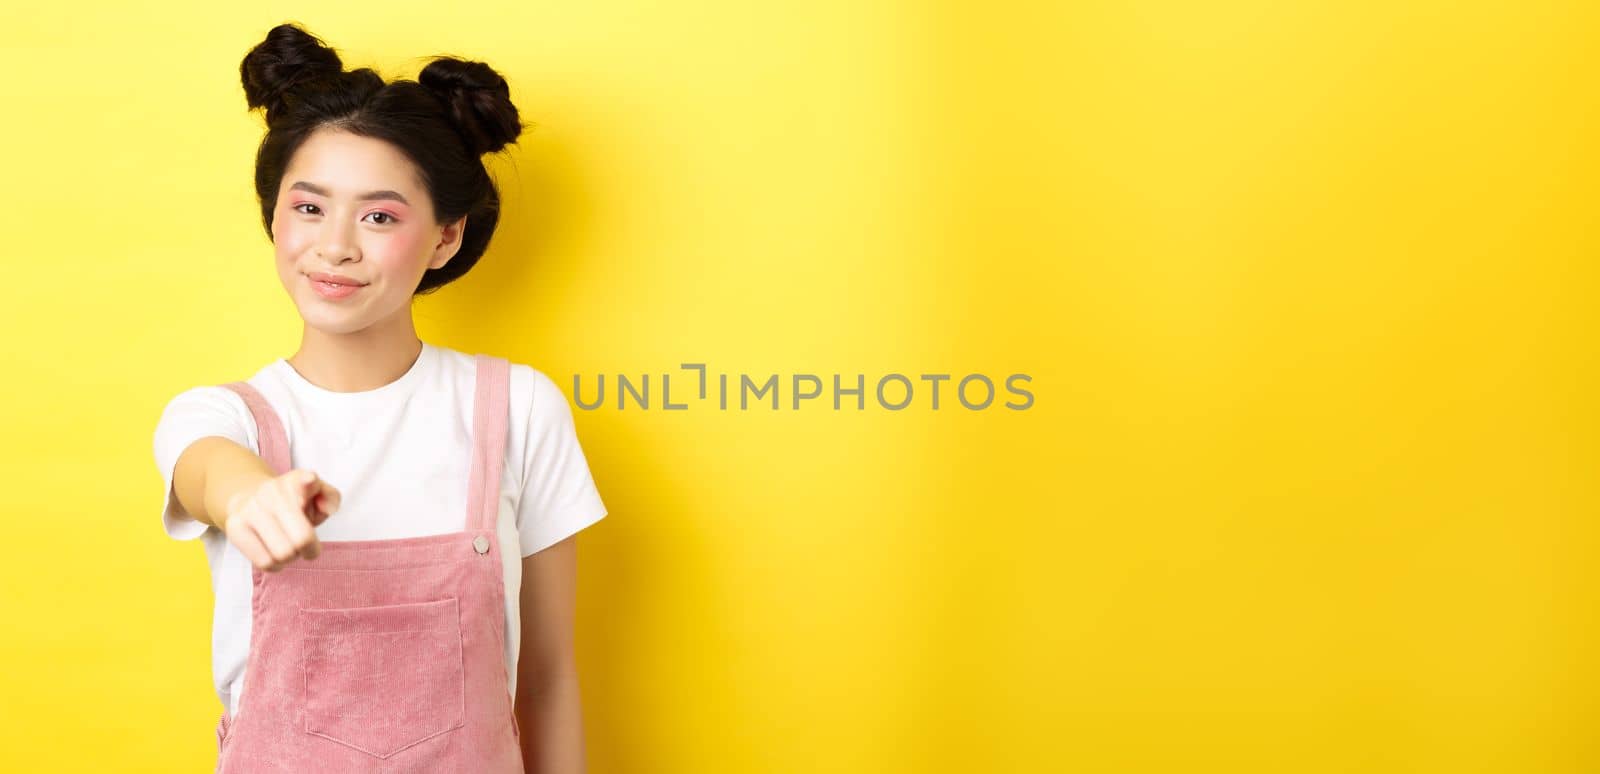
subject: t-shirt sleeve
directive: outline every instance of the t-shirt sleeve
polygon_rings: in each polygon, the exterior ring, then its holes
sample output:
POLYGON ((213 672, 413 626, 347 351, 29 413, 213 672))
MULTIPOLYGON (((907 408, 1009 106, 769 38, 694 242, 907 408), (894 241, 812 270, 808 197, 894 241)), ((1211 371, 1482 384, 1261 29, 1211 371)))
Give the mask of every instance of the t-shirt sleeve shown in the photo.
POLYGON ((601 519, 607 512, 597 490, 576 433, 571 406, 555 382, 542 372, 529 366, 518 365, 526 384, 531 371, 531 404, 524 445, 523 484, 517 511, 517 526, 520 538, 521 555, 525 557, 557 543, 601 519))
POLYGON ((170 400, 164 409, 154 432, 153 447, 157 467, 164 479, 163 525, 167 535, 178 540, 189 540, 199 537, 212 527, 196 519, 184 509, 174 491, 173 476, 178 457, 194 442, 209 435, 228 438, 249 449, 256 449, 256 427, 244 400, 229 388, 208 385, 188 389, 170 400))

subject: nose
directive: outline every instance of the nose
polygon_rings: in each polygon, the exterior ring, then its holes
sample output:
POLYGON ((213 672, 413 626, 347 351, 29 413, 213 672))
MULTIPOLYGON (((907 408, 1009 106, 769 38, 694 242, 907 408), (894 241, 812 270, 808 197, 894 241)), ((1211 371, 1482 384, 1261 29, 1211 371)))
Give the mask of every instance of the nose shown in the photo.
POLYGON ((353 228, 346 228, 339 220, 330 218, 324 224, 314 250, 320 258, 338 264, 359 259, 359 251, 353 237, 353 228))

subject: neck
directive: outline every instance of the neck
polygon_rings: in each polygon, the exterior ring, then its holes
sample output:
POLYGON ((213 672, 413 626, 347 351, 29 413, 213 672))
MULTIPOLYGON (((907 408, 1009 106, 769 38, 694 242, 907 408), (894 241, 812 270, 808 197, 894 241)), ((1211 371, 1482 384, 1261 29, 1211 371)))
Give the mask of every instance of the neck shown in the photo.
POLYGON ((351 333, 331 333, 308 326, 304 327, 300 349, 287 361, 301 376, 314 385, 333 392, 358 392, 376 389, 399 379, 414 365, 422 350, 422 343, 410 324, 387 331, 371 328, 351 333))

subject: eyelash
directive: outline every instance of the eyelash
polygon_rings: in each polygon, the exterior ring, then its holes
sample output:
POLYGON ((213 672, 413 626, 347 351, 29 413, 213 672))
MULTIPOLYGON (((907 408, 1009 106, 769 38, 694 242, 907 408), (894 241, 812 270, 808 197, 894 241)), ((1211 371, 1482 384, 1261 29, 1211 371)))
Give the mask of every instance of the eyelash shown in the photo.
MULTIPOLYGON (((375 223, 375 225, 391 225, 398 220, 395 216, 383 211, 374 211, 368 215, 381 215, 388 219, 385 223, 375 223)), ((292 206, 292 209, 303 214, 312 214, 299 209, 302 207, 316 207, 316 205, 309 203, 301 203, 292 206)))

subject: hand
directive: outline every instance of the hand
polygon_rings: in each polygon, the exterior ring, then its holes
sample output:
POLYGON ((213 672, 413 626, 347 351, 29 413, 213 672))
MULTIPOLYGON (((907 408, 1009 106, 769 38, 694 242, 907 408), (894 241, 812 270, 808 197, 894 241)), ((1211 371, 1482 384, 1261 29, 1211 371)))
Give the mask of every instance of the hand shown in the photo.
POLYGON ((294 469, 279 476, 262 481, 258 487, 235 495, 228 504, 224 527, 225 536, 259 569, 274 573, 297 558, 314 559, 320 554, 320 545, 314 529, 338 509, 342 498, 339 491, 308 469, 294 469))

